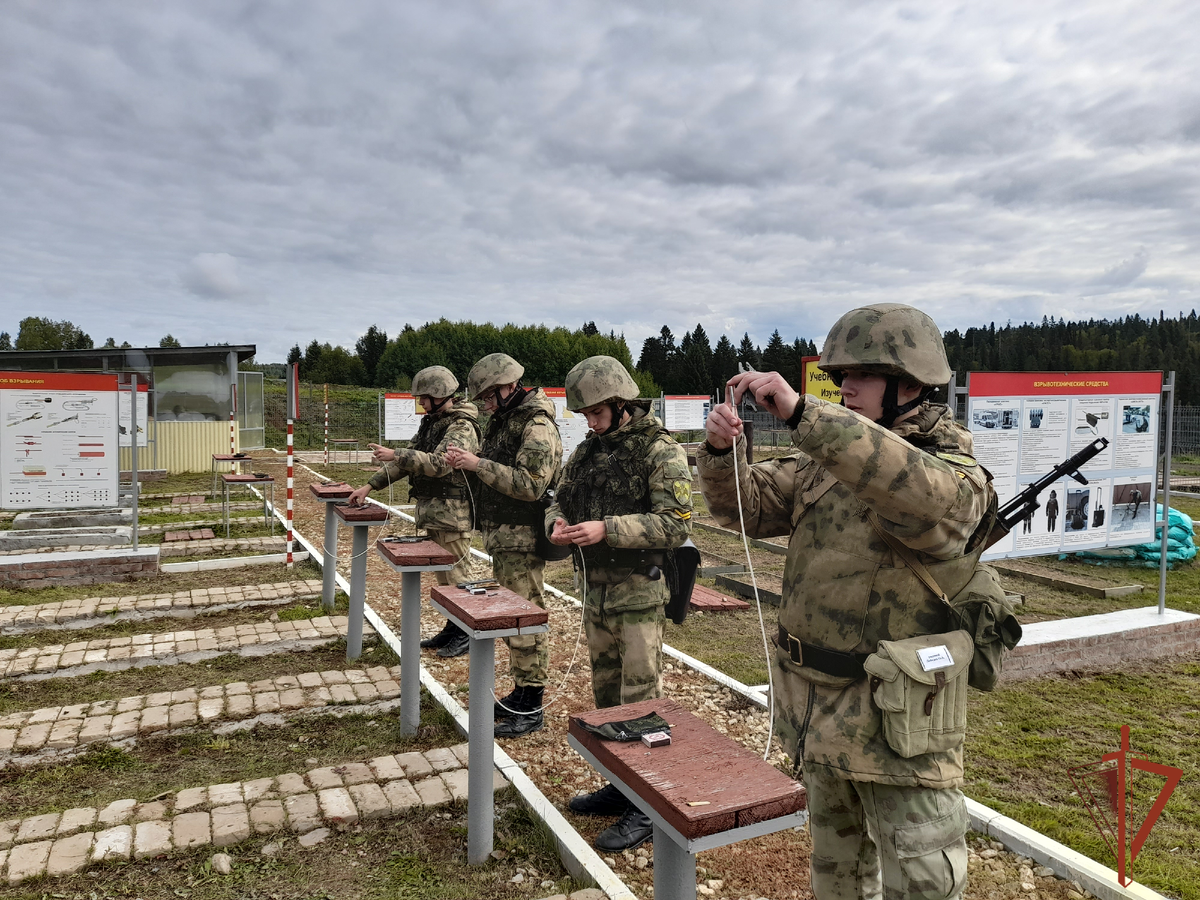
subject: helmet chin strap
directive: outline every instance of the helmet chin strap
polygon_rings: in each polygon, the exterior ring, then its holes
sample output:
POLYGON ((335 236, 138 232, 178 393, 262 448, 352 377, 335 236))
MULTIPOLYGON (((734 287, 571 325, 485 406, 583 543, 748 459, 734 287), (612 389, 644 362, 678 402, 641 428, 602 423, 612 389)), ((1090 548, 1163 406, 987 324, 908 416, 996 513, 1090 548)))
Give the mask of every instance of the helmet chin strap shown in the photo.
POLYGON ((603 436, 608 434, 620 427, 625 408, 624 404, 614 401, 607 404, 610 414, 610 425, 602 432, 597 432, 598 436, 603 436))
POLYGON ((921 405, 931 393, 932 389, 923 387, 917 397, 902 405, 898 405, 898 391, 900 380, 898 376, 888 375, 882 402, 882 415, 875 421, 884 427, 890 429, 898 418, 921 405))
POLYGON ((521 403, 528 391, 519 379, 513 392, 505 399, 501 400, 497 392, 497 407, 499 412, 505 412, 521 403))
POLYGON ((431 397, 431 406, 427 413, 431 415, 438 413, 452 397, 443 398, 440 402, 434 401, 434 398, 431 397))

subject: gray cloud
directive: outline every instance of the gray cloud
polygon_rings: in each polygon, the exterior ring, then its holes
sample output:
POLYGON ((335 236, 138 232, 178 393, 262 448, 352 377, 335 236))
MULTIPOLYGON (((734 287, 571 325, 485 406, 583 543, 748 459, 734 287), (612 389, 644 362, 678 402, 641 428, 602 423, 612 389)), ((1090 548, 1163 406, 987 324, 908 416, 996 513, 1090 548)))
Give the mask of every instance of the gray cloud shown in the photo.
POLYGON ((391 332, 438 317, 575 325, 587 321, 626 334, 634 351, 664 324, 765 341, 773 329, 818 340, 849 305, 887 299, 921 303, 946 328, 1025 318, 1118 315, 1190 307, 1200 285, 1194 248, 1200 118, 1195 112, 1197 7, 1048 2, 978 5, 859 3, 798 8, 777 4, 445 4, 372 0, 329 6, 284 3, 47 6, 27 0, 0 6, 0 195, 0 280, 7 330, 31 312, 71 319, 88 331, 153 344, 168 330, 193 342, 256 342, 264 359, 282 359, 290 344, 317 338, 349 345, 373 322, 391 332))

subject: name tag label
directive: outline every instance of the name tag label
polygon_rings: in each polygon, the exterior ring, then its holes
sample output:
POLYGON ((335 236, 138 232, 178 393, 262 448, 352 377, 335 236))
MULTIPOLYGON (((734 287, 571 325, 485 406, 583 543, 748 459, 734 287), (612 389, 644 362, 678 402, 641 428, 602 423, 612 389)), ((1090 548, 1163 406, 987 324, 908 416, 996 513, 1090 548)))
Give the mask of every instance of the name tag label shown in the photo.
POLYGON ((918 657, 924 671, 926 672, 951 666, 955 664, 946 644, 932 647, 918 650, 918 657))

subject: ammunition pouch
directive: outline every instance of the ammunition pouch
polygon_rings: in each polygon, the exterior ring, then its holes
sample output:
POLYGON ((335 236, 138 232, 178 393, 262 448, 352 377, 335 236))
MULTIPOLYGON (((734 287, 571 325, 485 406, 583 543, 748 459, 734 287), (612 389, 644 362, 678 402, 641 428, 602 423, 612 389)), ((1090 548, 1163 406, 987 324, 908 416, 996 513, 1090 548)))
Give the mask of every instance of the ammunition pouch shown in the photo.
POLYGON ((408 495, 414 499, 433 499, 468 500, 468 495, 465 486, 461 483, 454 481, 451 475, 441 478, 417 475, 409 475, 411 487, 408 495))

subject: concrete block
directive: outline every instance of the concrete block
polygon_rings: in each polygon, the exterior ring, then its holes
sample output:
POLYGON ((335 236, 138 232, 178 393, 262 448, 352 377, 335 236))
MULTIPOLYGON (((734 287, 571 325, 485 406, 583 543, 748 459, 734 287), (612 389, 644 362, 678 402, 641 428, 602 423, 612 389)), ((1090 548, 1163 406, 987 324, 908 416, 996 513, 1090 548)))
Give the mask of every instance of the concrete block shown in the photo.
POLYGON ((341 776, 345 785, 359 784, 374 781, 375 777, 369 766, 362 763, 349 763, 336 767, 336 770, 341 776))
POLYGON ((457 801, 466 801, 468 796, 468 770, 464 768, 459 768, 454 770, 441 773, 440 777, 446 786, 452 800, 457 801))
POLYGON ((128 860, 132 851, 133 833, 132 828, 126 824, 96 833, 92 851, 92 858, 94 862, 101 862, 111 859, 128 860))
POLYGON ((254 709, 257 714, 275 712, 280 709, 280 697, 278 692, 272 691, 260 693, 254 695, 254 709))
POLYGON ((377 683, 376 687, 379 693, 379 698, 383 700, 391 700, 401 695, 401 688, 400 683, 394 680, 385 680, 377 683))
POLYGON ((133 799, 124 799, 112 802, 98 813, 98 823, 103 826, 114 826, 124 824, 130 820, 134 809, 137 805, 137 801, 133 799))
POLYGON ((177 815, 203 805, 207 802, 207 788, 202 787, 198 788, 187 788, 180 791, 175 795, 174 810, 177 815))
POLYGON ((239 782, 211 785, 208 790, 209 804, 213 807, 222 807, 243 803, 242 784, 239 782))
POLYGON ((169 724, 169 706, 150 706, 143 711, 139 725, 139 730, 143 732, 152 732, 166 729, 169 724))
POLYGON ((300 774, 294 773, 286 773, 275 778, 276 790, 282 795, 291 795, 304 793, 310 790, 304 779, 300 774))
POLYGON ((95 823, 97 815, 97 809, 89 807, 90 808, 73 808, 64 812, 59 823, 57 834, 61 836, 69 834, 85 829, 91 828, 95 823))
POLYGON ((305 774, 308 782, 314 790, 318 791, 342 786, 344 782, 340 774, 332 767, 324 767, 311 770, 305 774))
POLYGON ((10 884, 14 884, 41 875, 45 872, 46 865, 53 842, 47 840, 26 844, 22 844, 9 851, 7 877, 10 884))
POLYGON ((458 760, 460 765, 464 767, 468 766, 469 760, 469 745, 466 741, 447 749, 451 751, 458 760))
POLYGON ((52 846, 47 865, 47 876, 60 876, 80 871, 88 865, 94 835, 90 831, 58 839, 52 846))
POLYGON ((15 843, 19 844, 27 842, 36 841, 51 837, 56 834, 61 817, 60 813, 50 813, 23 819, 16 835, 15 843))
POLYGON ((333 702, 339 704, 354 704, 358 702, 353 687, 348 684, 335 684, 329 686, 329 691, 333 702))
POLYGON ((29 752, 41 748, 49 738, 52 726, 50 723, 41 723, 33 725, 28 725, 19 731, 14 747, 17 752, 29 752))
POLYGON ((419 752, 414 751, 398 754, 393 758, 403 767, 407 779, 413 780, 433 774, 433 768, 426 758, 419 752))
POLYGON ((421 800, 422 804, 427 807, 442 805, 451 802, 451 796, 445 784, 439 777, 435 775, 414 782, 413 786, 421 800))
POLYGON ((139 822, 134 828, 134 838, 133 855, 136 860, 163 855, 171 851, 171 828, 167 822, 160 820, 139 822))
POLYGON ((390 804, 381 788, 373 782, 352 784, 348 789, 360 817, 364 822, 390 816, 390 804))
POLYGON ((225 703, 224 696, 213 698, 203 698, 198 701, 197 706, 197 716, 200 721, 206 723, 219 719, 224 711, 225 703))
POLYGON ((435 748, 425 751, 423 754, 432 767, 433 771, 438 773, 452 770, 460 767, 460 762, 450 748, 435 748))
POLYGON ((156 801, 139 804, 135 810, 133 818, 138 822, 157 820, 163 820, 167 818, 168 812, 166 804, 160 801, 156 801))
POLYGON ((21 823, 21 819, 12 819, 0 823, 0 848, 5 848, 9 846, 14 842, 16 835, 21 823))
POLYGON ((402 767, 393 756, 385 756, 371 760, 369 766, 377 781, 382 782, 403 779, 405 774, 402 767))
POLYGON ((77 737, 78 743, 87 744, 104 740, 108 737, 113 721, 113 716, 94 716, 84 719, 77 737))
POLYGON ((212 809, 212 833, 214 846, 222 847, 231 846, 246 840, 250 837, 251 832, 248 811, 244 804, 229 805, 212 809))
POLYGON ((358 823, 359 814, 348 790, 342 786, 319 791, 318 796, 323 817, 326 822, 335 825, 346 825, 358 823))
POLYGON ((387 799, 393 815, 398 815, 421 805, 421 799, 409 781, 405 780, 390 781, 383 785, 383 792, 387 799))
POLYGON ((304 691, 300 688, 296 687, 279 692, 279 707, 286 710, 299 709, 309 705, 304 691))
POLYGON ((226 716, 230 719, 238 719, 249 718, 253 713, 253 697, 247 693, 245 694, 232 694, 226 697, 226 716))
POLYGON ((212 840, 209 814, 205 812, 188 812, 174 816, 172 823, 172 840, 176 849, 186 850, 195 847, 209 844, 212 840))
POLYGON ((311 793, 289 795, 283 800, 289 826, 294 832, 303 833, 313 830, 321 825, 320 810, 316 795, 311 793))
POLYGON ((172 704, 169 708, 169 724, 172 729, 184 727, 195 724, 198 718, 197 701, 172 704))
POLYGON ((274 795, 275 783, 274 779, 269 777, 254 780, 249 782, 242 783, 242 790, 244 802, 251 803, 274 795))
POLYGON ((257 803, 250 808, 250 824, 253 831, 258 834, 269 833, 280 830, 285 826, 286 818, 283 802, 279 800, 264 800, 257 803))

